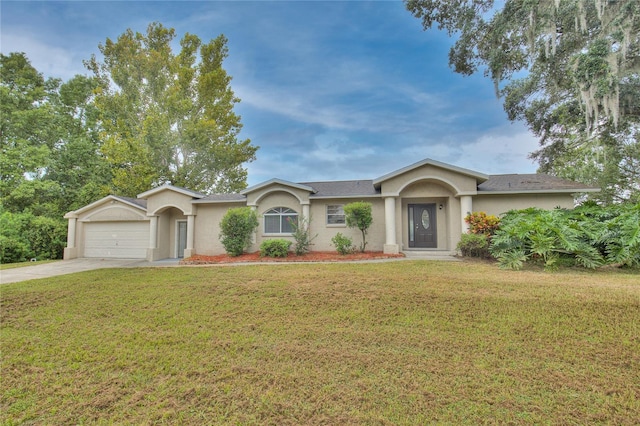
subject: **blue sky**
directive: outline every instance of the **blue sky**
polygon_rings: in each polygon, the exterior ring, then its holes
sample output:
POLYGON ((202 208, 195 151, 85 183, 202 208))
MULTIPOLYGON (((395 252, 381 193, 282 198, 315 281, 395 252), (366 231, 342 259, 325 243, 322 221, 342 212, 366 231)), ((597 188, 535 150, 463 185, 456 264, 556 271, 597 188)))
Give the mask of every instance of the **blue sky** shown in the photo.
POLYGON ((445 33, 435 30, 423 31, 419 21, 406 11, 401 1, 116 1, 2 1, 0 5, 0 49, 4 55, 16 51, 25 52, 35 67, 47 77, 69 78, 76 74, 87 74, 82 61, 100 53, 97 46, 108 38, 115 39, 127 29, 144 32, 148 24, 155 21, 176 29, 176 41, 189 31, 206 42, 222 33, 228 38, 229 57, 223 66, 233 78, 231 87, 242 101, 236 108, 244 126, 240 136, 260 146, 255 162, 248 164, 250 186, 275 177, 297 182, 323 180, 372 179, 425 158, 429 158, 489 174, 535 172, 536 166, 526 155, 537 148, 537 142, 523 124, 508 122, 500 100, 495 97, 492 82, 481 74, 465 77, 455 74, 448 66, 448 50, 453 41, 445 33))

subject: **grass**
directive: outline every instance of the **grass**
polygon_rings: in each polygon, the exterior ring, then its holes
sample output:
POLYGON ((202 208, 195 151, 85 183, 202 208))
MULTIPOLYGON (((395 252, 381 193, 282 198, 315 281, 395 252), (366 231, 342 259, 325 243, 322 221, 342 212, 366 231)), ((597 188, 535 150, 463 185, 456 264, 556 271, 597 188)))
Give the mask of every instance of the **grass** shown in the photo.
POLYGON ((615 271, 514 272, 498 270, 493 264, 405 261, 367 264, 281 265, 102 270, 2 286, 2 375, 0 383, 0 418, 3 424, 350 424, 637 424, 640 414, 640 275, 615 271))
POLYGON ((58 262, 60 260, 42 260, 38 261, 30 261, 11 263, 0 264, 0 270, 4 270, 9 269, 18 268, 37 265, 42 264, 50 263, 54 262, 58 262))

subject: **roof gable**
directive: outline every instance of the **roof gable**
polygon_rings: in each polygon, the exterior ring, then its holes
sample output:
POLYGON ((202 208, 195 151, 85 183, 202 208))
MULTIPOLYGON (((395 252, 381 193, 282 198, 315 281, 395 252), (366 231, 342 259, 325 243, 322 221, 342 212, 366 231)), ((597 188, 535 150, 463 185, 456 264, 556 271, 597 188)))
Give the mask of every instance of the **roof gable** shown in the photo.
POLYGON ((241 195, 245 195, 259 190, 269 186, 277 184, 283 186, 306 191, 313 193, 315 192, 314 188, 310 186, 303 184, 296 183, 276 178, 274 178, 267 181, 252 186, 245 189, 240 192, 241 195))
POLYGON ((137 198, 145 199, 151 196, 159 193, 165 191, 172 191, 184 195, 197 199, 205 198, 205 195, 201 193, 184 188, 167 184, 164 185, 160 186, 144 192, 140 194, 138 194, 137 198))
POLYGON ((480 182, 486 181, 489 177, 488 175, 478 172, 441 162, 427 158, 421 161, 415 163, 382 176, 373 180, 373 184, 376 188, 380 188, 380 186, 383 182, 421 167, 428 165, 446 170, 474 178, 480 182))
POLYGON ((113 195, 109 195, 88 205, 84 206, 77 210, 69 212, 65 214, 64 218, 71 218, 96 208, 101 205, 106 204, 110 202, 117 201, 121 202, 136 209, 146 212, 146 200, 139 200, 128 197, 122 197, 113 195))

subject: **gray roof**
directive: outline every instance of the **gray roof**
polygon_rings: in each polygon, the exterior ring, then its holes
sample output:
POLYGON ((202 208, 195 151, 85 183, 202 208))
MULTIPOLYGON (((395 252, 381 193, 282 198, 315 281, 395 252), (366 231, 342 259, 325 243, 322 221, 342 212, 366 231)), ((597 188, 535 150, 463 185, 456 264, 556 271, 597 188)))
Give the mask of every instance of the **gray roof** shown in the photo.
POLYGON ((242 202, 246 201, 246 196, 241 194, 235 193, 229 194, 213 194, 206 196, 203 198, 198 200, 194 200, 193 203, 206 203, 229 202, 242 202))
POLYGON ((133 197, 115 196, 114 194, 114 197, 131 204, 137 205, 145 209, 146 209, 147 205, 147 200, 145 199, 131 198, 133 197))
POLYGON ((380 191, 375 188, 372 180, 350 180, 348 181, 337 181, 311 182, 300 183, 303 185, 312 187, 316 192, 310 195, 310 198, 332 198, 355 197, 363 197, 380 196, 380 191))
POLYGON ((488 180, 478 185, 478 193, 497 193, 502 192, 506 193, 513 192, 591 192, 598 191, 598 188, 589 186, 576 182, 545 174, 504 174, 502 175, 490 175, 488 180))

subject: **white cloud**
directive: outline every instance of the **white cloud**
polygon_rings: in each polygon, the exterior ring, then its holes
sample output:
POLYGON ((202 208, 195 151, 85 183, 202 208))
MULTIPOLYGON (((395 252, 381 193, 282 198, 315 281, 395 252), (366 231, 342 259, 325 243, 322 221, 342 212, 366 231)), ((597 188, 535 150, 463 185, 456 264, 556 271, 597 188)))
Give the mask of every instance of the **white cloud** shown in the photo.
POLYGON ((87 73, 82 64, 82 59, 78 57, 78 53, 42 42, 32 37, 28 32, 17 29, 3 31, 1 47, 4 55, 9 54, 11 52, 24 52, 35 69, 40 72, 46 77, 62 78, 63 80, 67 80, 78 74, 85 74, 87 73))

